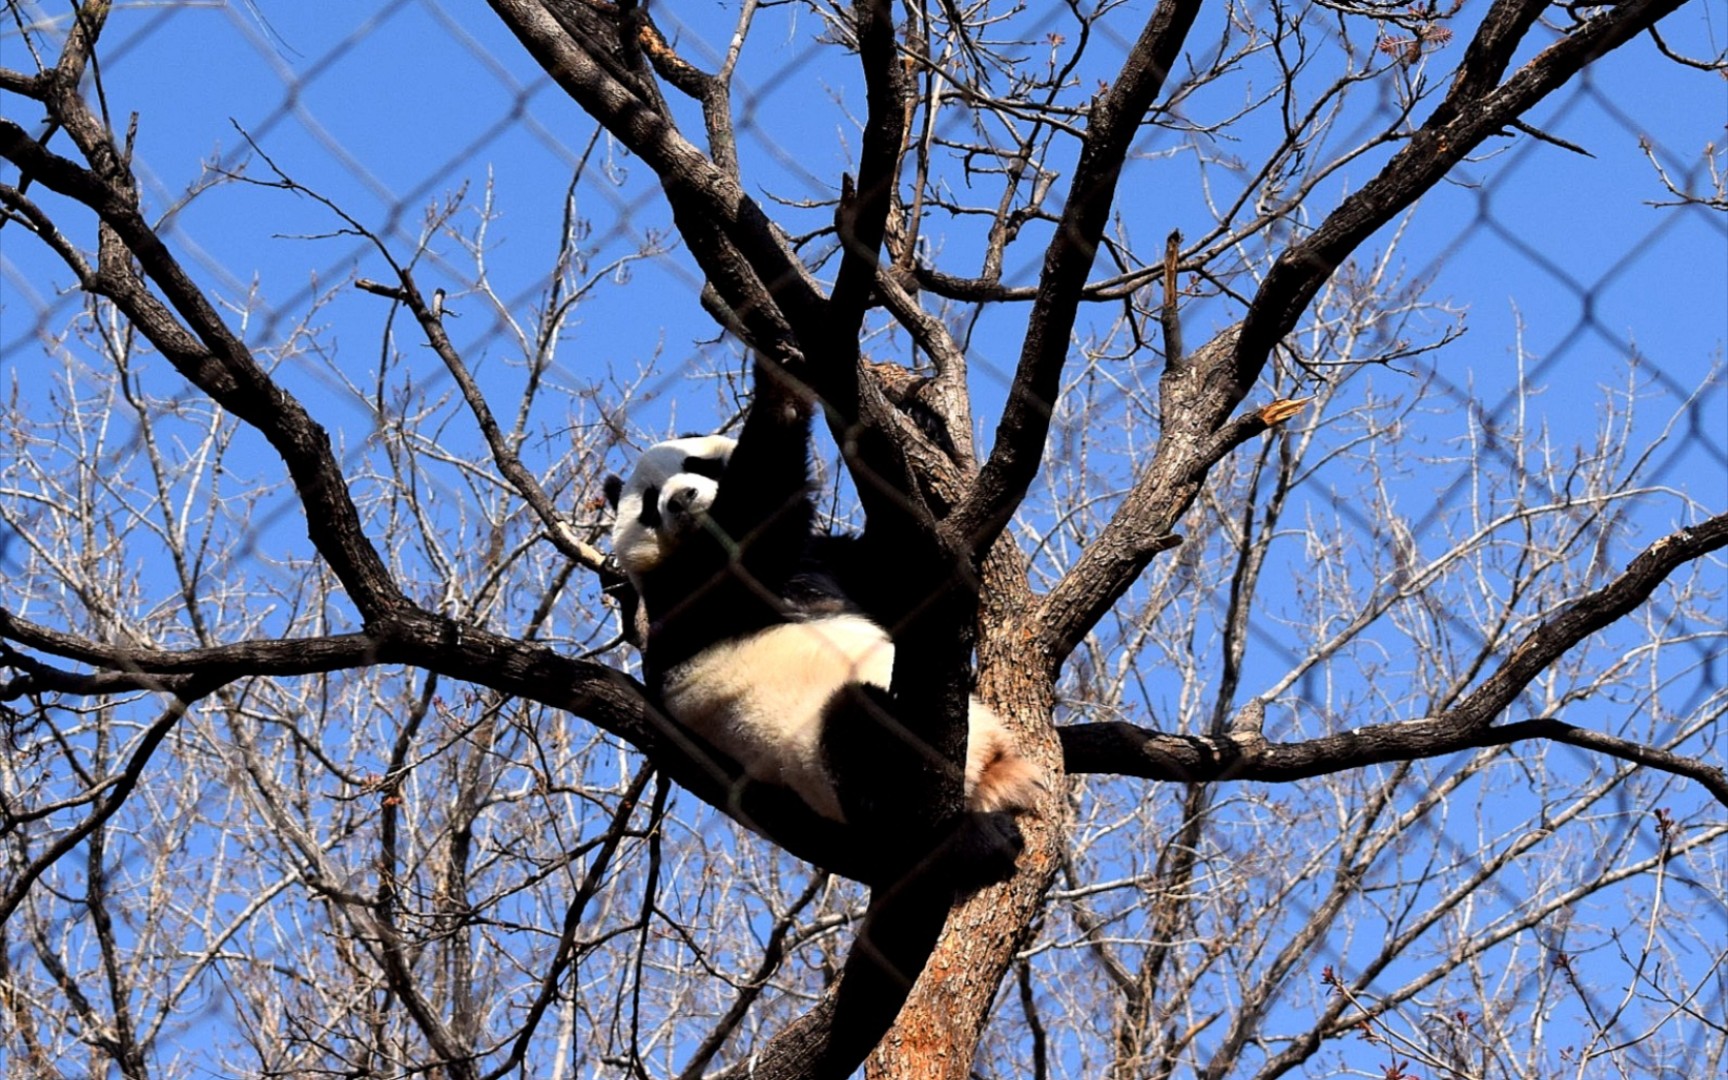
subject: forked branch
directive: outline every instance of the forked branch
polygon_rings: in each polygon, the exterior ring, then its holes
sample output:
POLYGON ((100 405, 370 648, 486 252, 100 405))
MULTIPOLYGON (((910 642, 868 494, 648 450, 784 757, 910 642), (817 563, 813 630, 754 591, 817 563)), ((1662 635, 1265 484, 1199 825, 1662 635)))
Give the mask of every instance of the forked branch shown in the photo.
POLYGON ((995 445, 967 502, 955 510, 945 527, 953 547, 981 552, 988 547, 1020 504, 1041 463, 1079 306, 1115 198, 1116 186, 1134 135, 1162 88, 1201 7, 1199 0, 1161 0, 1106 93, 1092 105, 1087 133, 1058 227, 1046 251, 1013 382, 996 431, 995 445))
MULTIPOLYGON (((130 171, 111 154, 97 156, 96 168, 88 169, 47 150, 10 120, 0 119, 0 154, 45 187, 94 211, 169 303, 163 305, 124 260, 104 257, 97 272, 83 276, 85 290, 108 297, 188 381, 263 434, 282 458, 305 507, 308 534, 367 620, 386 616, 406 603, 381 557, 366 536, 328 436, 297 401, 279 387, 224 320, 144 218, 130 171)), ((86 104, 74 94, 55 98, 55 109, 70 110, 69 127, 96 126, 86 104)))
POLYGON ((1246 780, 1284 782, 1374 764, 1436 756, 1470 748, 1542 739, 1564 742, 1696 780, 1728 807, 1728 780, 1721 767, 1544 717, 1494 727, 1492 723, 1530 682, 1588 636, 1616 622, 1640 605, 1678 568, 1728 545, 1727 513, 1667 536, 1649 547, 1609 584, 1584 596, 1524 635, 1499 668, 1457 705, 1436 716, 1409 721, 1375 724, 1295 743, 1267 743, 1257 729, 1233 731, 1226 739, 1165 734, 1125 723, 1079 724, 1059 729, 1067 768, 1072 772, 1118 774, 1177 781, 1246 780))
POLYGON ((1243 395, 1253 384, 1277 343, 1296 325, 1321 287, 1360 244, 1420 198, 1487 139, 1501 133, 1551 92, 1570 81, 1585 65, 1651 27, 1683 4, 1685 0, 1636 0, 1599 9, 1595 15, 1537 54, 1502 84, 1497 80, 1546 4, 1543 0, 1499 0, 1485 18, 1445 99, 1380 173, 1340 203, 1315 231, 1280 255, 1262 283, 1245 318, 1236 351, 1235 383, 1243 395))

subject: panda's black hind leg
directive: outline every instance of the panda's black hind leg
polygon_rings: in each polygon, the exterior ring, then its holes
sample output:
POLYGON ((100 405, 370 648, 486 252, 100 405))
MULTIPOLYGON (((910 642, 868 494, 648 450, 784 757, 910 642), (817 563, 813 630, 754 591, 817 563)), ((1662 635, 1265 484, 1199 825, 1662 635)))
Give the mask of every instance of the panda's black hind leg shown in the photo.
POLYGON ((932 821, 927 803, 913 785, 939 782, 941 765, 898 719, 886 689, 856 683, 841 690, 826 708, 821 747, 848 824, 868 851, 876 886, 916 877, 920 888, 947 889, 960 896, 1011 877, 1025 841, 1012 813, 963 811, 942 822, 932 821))
POLYGON ((916 785, 941 783, 945 767, 900 724, 886 690, 854 684, 837 693, 825 710, 821 746, 851 832, 866 850, 870 902, 840 979, 826 1057, 810 1074, 823 1080, 849 1076, 891 1025, 936 946, 953 904, 965 895, 1011 876, 1024 841, 1011 813, 962 811, 942 821, 932 821, 931 798, 916 785))

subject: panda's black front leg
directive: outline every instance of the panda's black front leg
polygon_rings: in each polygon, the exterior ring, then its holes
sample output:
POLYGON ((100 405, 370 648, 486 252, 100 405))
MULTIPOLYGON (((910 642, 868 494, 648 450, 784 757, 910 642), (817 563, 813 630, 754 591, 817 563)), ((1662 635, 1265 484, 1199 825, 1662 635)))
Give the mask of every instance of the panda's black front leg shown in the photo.
MULTIPOLYGON (((809 544, 814 510, 810 495, 809 461, 813 402, 798 382, 764 361, 755 366, 755 396, 708 511, 704 554, 717 573, 723 570, 746 584, 758 598, 784 598, 786 583, 795 573, 809 544)), ((734 601, 716 592, 715 601, 722 609, 734 601)))

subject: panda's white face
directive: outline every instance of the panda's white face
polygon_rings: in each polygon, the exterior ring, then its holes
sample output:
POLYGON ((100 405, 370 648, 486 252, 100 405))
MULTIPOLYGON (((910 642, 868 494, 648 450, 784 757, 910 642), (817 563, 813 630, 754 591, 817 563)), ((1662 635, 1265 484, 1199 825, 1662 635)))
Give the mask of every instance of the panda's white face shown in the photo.
POLYGON ((656 444, 643 453, 627 482, 618 489, 612 533, 612 549, 622 569, 633 577, 655 569, 700 523, 704 512, 713 504, 719 479, 736 443, 733 439, 716 435, 677 439, 656 444))

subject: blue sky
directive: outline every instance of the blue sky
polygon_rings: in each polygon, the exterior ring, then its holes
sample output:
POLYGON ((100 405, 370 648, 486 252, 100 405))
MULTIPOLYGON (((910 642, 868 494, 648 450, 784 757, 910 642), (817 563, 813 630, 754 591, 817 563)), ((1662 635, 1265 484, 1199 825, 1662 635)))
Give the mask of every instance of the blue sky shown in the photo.
MULTIPOLYGON (((1672 176, 1703 184, 1705 145, 1724 146, 1728 81, 1663 62, 1646 41, 1610 58, 1532 113, 1532 124, 1595 155, 1510 136, 1428 196, 1404 228, 1398 263, 1427 299, 1461 312, 1466 334, 1443 350, 1369 381, 1377 392, 1397 396, 1427 378, 1438 390, 1416 416, 1410 470, 1394 479, 1394 495, 1426 548, 1444 543, 1439 523, 1468 515, 1471 492, 1455 467, 1480 417, 1504 422, 1521 372, 1532 384, 1531 408, 1562 450, 1591 439, 1609 388, 1631 387, 1640 409, 1626 439, 1646 442, 1671 423, 1680 432, 1644 470, 1652 492, 1613 540, 1613 566, 1684 520, 1728 506, 1728 390, 1720 373, 1728 325, 1728 216, 1695 207, 1650 207, 1668 198, 1639 147, 1643 138, 1672 176)), ((588 153, 588 170, 575 193, 597 269, 671 228, 647 168, 601 138, 479 5, 419 0, 365 4, 264 0, 248 5, 119 6, 101 61, 110 109, 139 114, 138 160, 148 206, 165 214, 211 162, 230 169, 249 157, 239 126, 282 168, 406 250, 419 234, 425 208, 465 188, 471 208, 490 182, 499 208, 488 270, 518 317, 538 298, 550 263, 572 169, 588 153)), ((377 365, 388 306, 347 286, 352 277, 388 277, 380 259, 313 201, 274 189, 222 184, 174 212, 165 232, 258 347, 276 345, 313 297, 330 294, 316 318, 325 352, 288 361, 277 374, 360 461, 374 429, 364 392, 377 365)), ((567 384, 606 387, 653 360, 655 397, 627 418, 643 437, 712 426, 718 392, 698 371, 731 361, 695 300, 699 281, 685 253, 630 263, 626 287, 601 286, 581 308, 553 376, 567 384)), ((763 201, 827 198, 856 148, 847 108, 860 94, 843 61, 813 57, 806 23, 758 30, 739 73, 747 190, 763 201)), ((29 409, 45 366, 38 334, 62 327, 78 308, 63 271, 10 225, 0 236, 0 387, 22 386, 29 409)), ((1140 144, 1119 211, 1145 252, 1173 225, 1192 236, 1205 228, 1197 163, 1156 132, 1140 144)), ((451 289, 455 332, 482 376, 504 401, 521 376, 502 324, 466 291, 471 266, 449 242, 438 241, 421 283, 451 289)), ((1016 356, 1025 310, 1004 305, 987 311, 971 341, 982 429, 1016 356)), ((1728 33, 1719 6, 1694 1, 1663 28, 1670 45, 1695 56, 1719 52, 1728 33)), ((730 31, 731 6, 699 3, 667 28, 691 57, 712 56, 730 31)), ((1276 679, 1297 647, 1276 625, 1261 626, 1245 692, 1276 679)), ((1340 470, 1305 509, 1350 526, 1360 479, 1340 470)), ((1702 697, 1728 681, 1719 639, 1680 661, 1702 697)), ((305 553, 304 529, 287 507, 255 547, 274 557, 305 553)), ((1196 118, 1220 115, 1267 77, 1251 70, 1193 105, 1196 118)), ((539 415, 526 454, 533 469, 559 457, 562 415, 539 415)), ((1191 342, 1241 314, 1215 296, 1189 308, 1191 342)), ((1152 679, 1138 717, 1181 715, 1181 688, 1152 679)), ((1307 223, 1367 177, 1372 155, 1324 187, 1307 223)), ((260 440, 229 466, 267 482, 281 470, 260 440)), ((412 342, 397 343, 429 393, 449 391, 441 373, 412 342)), ((775 209, 795 232, 825 222, 826 209, 775 209)), ((35 131, 33 104, 0 94, 0 111, 35 131)), ((1009 280, 1029 281, 1038 269, 1035 243, 1008 266, 1009 280)), ((16 33, 0 32, 0 64, 28 67, 16 33)), ((1515 823, 1530 809, 1511 795, 1482 801, 1515 823)), ((1278 565, 1299 585, 1304 548, 1293 542, 1278 565)), ((977 245, 961 223, 945 239, 948 257, 977 245)), ((1355 684, 1341 698, 1374 702, 1373 687, 1355 684)), ((1206 178, 1227 187, 1231 172, 1214 162, 1206 178)), ((1459 45, 1432 58, 1441 79, 1459 45)), ((1368 259, 1388 241, 1390 228, 1361 253, 1368 259)), ((63 213, 66 205, 37 190, 44 207, 63 213)), ((1470 842, 1467 826, 1441 850, 1470 842)), ((1239 153, 1251 159, 1253 125, 1239 153)), ((1698 821, 1711 811, 1683 802, 1698 821)), ((269 178, 255 159, 246 174, 269 178)), ((1381 102, 1363 99, 1364 120, 1381 102)))

